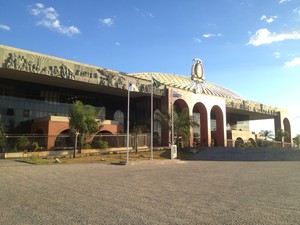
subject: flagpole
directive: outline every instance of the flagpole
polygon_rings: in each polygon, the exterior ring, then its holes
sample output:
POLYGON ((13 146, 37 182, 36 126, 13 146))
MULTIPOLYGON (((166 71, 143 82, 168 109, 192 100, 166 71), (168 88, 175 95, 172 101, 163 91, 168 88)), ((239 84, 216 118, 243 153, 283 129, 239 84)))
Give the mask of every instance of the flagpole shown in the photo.
POLYGON ((130 103, 130 84, 128 84, 128 97, 127 112, 127 150, 126 155, 127 153, 126 158, 126 165, 129 161, 129 138, 130 140, 129 133, 129 119, 130 103))
POLYGON ((151 128, 150 143, 151 161, 152 159, 153 161, 153 85, 154 87, 153 81, 153 77, 151 74, 151 128))
POLYGON ((174 117, 173 113, 174 115, 173 108, 173 88, 171 91, 171 122, 172 126, 171 135, 171 144, 174 145, 174 117))

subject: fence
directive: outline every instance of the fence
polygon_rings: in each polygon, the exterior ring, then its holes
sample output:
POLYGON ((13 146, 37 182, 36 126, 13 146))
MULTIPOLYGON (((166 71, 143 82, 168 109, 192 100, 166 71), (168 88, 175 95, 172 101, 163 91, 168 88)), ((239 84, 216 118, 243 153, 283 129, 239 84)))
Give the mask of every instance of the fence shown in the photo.
MULTIPOLYGON (((261 147, 276 148, 280 148, 282 147, 282 143, 278 141, 268 141, 260 139, 259 138, 256 142, 248 140, 246 141, 241 141, 243 142, 236 141, 229 139, 227 139, 227 147, 261 147)), ((289 143, 285 142, 284 145, 285 148, 289 148, 293 147, 291 143, 289 143)))
MULTIPOLYGON (((7 152, 30 151, 36 151, 59 150, 69 150, 74 149, 75 137, 69 134, 61 134, 57 136, 44 135, 28 134, 8 135, 0 137, 0 152, 7 152)), ((100 134, 102 135, 97 135, 87 138, 86 142, 82 143, 82 148, 123 148, 127 146, 127 134, 108 135, 110 134, 100 134)), ((138 147, 146 147, 150 146, 150 134, 141 134, 137 135, 131 134, 129 140, 129 147, 135 149, 138 147)))

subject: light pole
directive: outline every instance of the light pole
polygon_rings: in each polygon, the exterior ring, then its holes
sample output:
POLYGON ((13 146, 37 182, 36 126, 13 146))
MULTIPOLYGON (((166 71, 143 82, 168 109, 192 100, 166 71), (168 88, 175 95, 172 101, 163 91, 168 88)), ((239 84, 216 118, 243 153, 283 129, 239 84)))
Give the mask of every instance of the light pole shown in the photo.
POLYGON ((129 126, 130 118, 129 120, 130 114, 130 92, 133 91, 138 91, 135 85, 131 83, 129 83, 128 86, 128 93, 127 110, 127 150, 126 155, 127 153, 126 160, 126 165, 129 161, 129 147, 130 137, 129 130, 129 126))
POLYGON ((126 165, 129 161, 129 139, 130 141, 129 132, 129 120, 130 122, 129 118, 130 112, 129 114, 130 110, 130 85, 128 89, 128 94, 127 109, 127 140, 126 145, 127 143, 126 159, 126 165))
POLYGON ((75 133, 75 142, 74 147, 73 158, 77 157, 76 156, 77 143, 78 135, 80 134, 77 130, 75 133))

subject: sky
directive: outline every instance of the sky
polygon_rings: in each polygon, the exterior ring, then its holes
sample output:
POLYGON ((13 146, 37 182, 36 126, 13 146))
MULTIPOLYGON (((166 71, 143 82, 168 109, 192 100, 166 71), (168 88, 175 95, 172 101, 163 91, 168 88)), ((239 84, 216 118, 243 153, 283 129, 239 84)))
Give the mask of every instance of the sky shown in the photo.
MULTIPOLYGON (((203 62, 206 80, 229 89, 246 99, 291 110, 291 124, 294 135, 300 133, 300 0, 178 0, 174 1, 158 0, 39 0, 0 0, 0 44, 28 50, 72 60, 128 73, 143 72, 159 72, 190 76, 190 72, 193 58, 200 58, 203 62)), ((273 123, 267 122, 263 128, 256 127, 259 123, 251 123, 251 129, 273 129, 273 123)))

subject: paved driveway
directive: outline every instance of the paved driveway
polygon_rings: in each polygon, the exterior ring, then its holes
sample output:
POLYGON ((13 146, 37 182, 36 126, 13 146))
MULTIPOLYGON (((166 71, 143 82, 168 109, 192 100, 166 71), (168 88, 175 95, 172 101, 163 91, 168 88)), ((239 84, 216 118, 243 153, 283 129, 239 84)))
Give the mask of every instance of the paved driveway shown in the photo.
POLYGON ((133 164, 125 166, 118 166, 98 164, 49 165, 37 166, 19 163, 12 161, 0 160, 0 224, 163 224, 284 224, 300 224, 300 162, 238 162, 190 161, 185 163, 160 161, 133 164))

